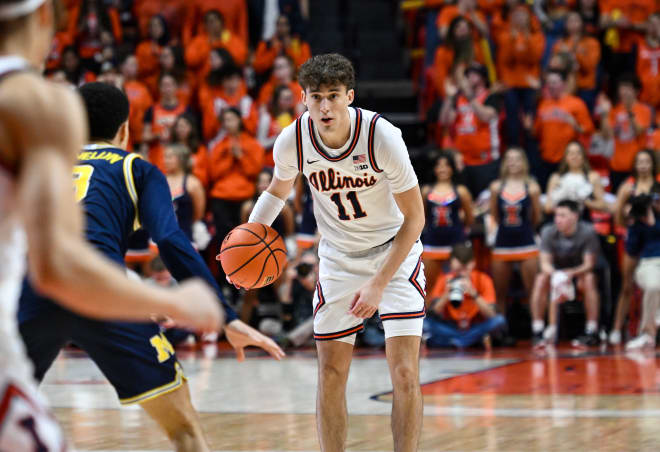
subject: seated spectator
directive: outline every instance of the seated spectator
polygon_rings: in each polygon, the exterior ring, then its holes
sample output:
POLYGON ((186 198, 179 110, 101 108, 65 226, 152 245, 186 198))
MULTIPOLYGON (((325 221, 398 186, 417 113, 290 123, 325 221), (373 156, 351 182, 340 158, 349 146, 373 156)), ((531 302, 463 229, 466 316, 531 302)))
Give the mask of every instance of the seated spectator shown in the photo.
POLYGON ((530 296, 538 265, 538 249, 535 237, 535 228, 541 221, 540 187, 529 174, 529 165, 524 151, 519 148, 510 148, 505 153, 502 159, 499 179, 490 184, 490 214, 497 227, 491 265, 492 273, 495 283, 498 311, 504 315, 507 311, 507 300, 513 265, 518 263, 526 296, 530 296))
POLYGON ((153 88, 157 87, 160 67, 160 55, 164 46, 168 45, 170 40, 167 23, 161 15, 154 15, 149 19, 148 34, 146 39, 142 40, 137 47, 135 52, 138 63, 138 75, 141 81, 152 90, 152 96, 157 97, 157 93, 153 88))
POLYGON ((190 150, 182 144, 170 144, 165 147, 164 160, 165 175, 171 192, 174 209, 180 229, 184 232, 188 239, 196 245, 197 249, 205 249, 210 239, 206 227, 201 221, 204 215, 206 206, 206 195, 201 182, 191 172, 190 150))
POLYGON ((466 67, 464 74, 457 72, 458 88, 448 80, 445 86, 445 96, 440 115, 440 120, 444 126, 449 127, 454 140, 454 146, 460 154, 465 165, 464 172, 466 183, 473 197, 477 197, 496 178, 499 165, 500 142, 499 131, 499 112, 501 108, 501 96, 488 90, 488 76, 485 67, 474 63, 466 67))
MULTIPOLYGON (((633 165, 632 177, 621 184, 617 193, 617 198, 614 211, 615 224, 621 227, 628 225, 626 220, 630 207, 630 200, 635 197, 650 193, 658 180, 657 162, 653 151, 643 150, 636 154, 633 165)), ((610 344, 617 345, 621 343, 623 327, 628 313, 633 292, 634 271, 638 263, 636 258, 624 251, 621 269, 621 288, 618 298, 614 322, 609 338, 610 344)))
POLYGON ((522 124, 521 117, 531 115, 534 107, 534 101, 535 89, 539 87, 540 69, 540 64, 544 49, 545 41, 544 35, 532 27, 532 20, 528 7, 520 5, 511 12, 511 27, 503 30, 495 39, 498 50, 497 59, 497 71, 503 84, 508 88, 506 95, 506 128, 507 144, 512 145, 519 145, 522 141, 522 124))
POLYGON ((585 222, 579 221, 579 206, 575 201, 563 200, 555 208, 554 223, 543 228, 541 235, 541 271, 536 277, 532 295, 533 343, 535 347, 542 347, 556 342, 559 303, 575 299, 574 281, 584 296, 587 320, 585 328, 585 334, 577 339, 577 344, 583 346, 599 345, 598 331, 599 299, 594 271, 600 248, 598 237, 592 226, 585 222), (550 309, 548 317, 548 327, 544 330, 544 320, 549 299, 550 309))
POLYGON ((210 10, 204 16, 205 32, 195 37, 187 46, 185 50, 185 60, 188 68, 194 71, 198 74, 198 80, 203 80, 208 74, 210 70, 210 66, 209 55, 211 50, 215 48, 224 48, 229 52, 237 65, 241 66, 245 64, 248 54, 247 43, 224 27, 223 16, 216 10, 210 10))
POLYGON ((438 33, 441 39, 445 40, 448 36, 451 24, 458 16, 466 20, 473 26, 476 33, 474 35, 475 39, 482 37, 488 37, 489 32, 488 27, 488 23, 485 17, 477 8, 477 0, 458 0, 456 5, 448 5, 443 7, 438 15, 437 20, 438 33))
POLYGON ((577 87, 577 96, 581 98, 585 103, 591 113, 594 109, 597 92, 596 77, 596 72, 600 58, 601 52, 599 43, 596 39, 585 34, 582 19, 579 13, 575 12, 570 12, 566 19, 566 36, 555 43, 553 50, 554 53, 561 52, 567 52, 575 61, 574 65, 577 77, 576 83, 577 87))
POLYGON ((262 167, 264 150, 253 137, 244 131, 240 112, 235 107, 228 107, 221 113, 223 129, 222 137, 210 150, 209 162, 210 208, 213 214, 217 238, 221 240, 236 226, 240 223, 241 207, 244 201, 253 197, 256 190, 256 179, 262 167))
POLYGON ((62 53, 61 68, 64 72, 67 81, 74 86, 78 87, 86 83, 92 82, 96 80, 96 77, 94 73, 85 69, 82 65, 77 51, 74 46, 69 46, 64 49, 62 53))
POLYGON ((201 182, 205 189, 208 188, 209 179, 208 170, 208 151, 206 146, 201 142, 198 131, 196 118, 189 113, 185 113, 177 117, 171 131, 171 143, 183 145, 187 147, 191 152, 192 168, 192 174, 201 182))
POLYGON ((293 122, 297 115, 295 108, 294 94, 288 86, 284 85, 280 85, 275 89, 268 107, 261 110, 257 132, 257 138, 266 151, 264 165, 270 167, 274 167, 273 153, 272 153, 275 140, 284 128, 293 122))
POLYGON ((635 273, 635 281, 643 291, 642 308, 642 319, 640 325, 641 334, 626 344, 626 350, 631 350, 647 348, 655 348, 657 331, 656 314, 660 306, 660 184, 655 184, 650 195, 642 195, 633 199, 630 214, 632 218, 633 224, 628 230, 626 241, 626 253, 640 262, 635 273))
POLYGON ((245 0, 186 0, 185 20, 182 32, 183 44, 187 45, 197 36, 203 32, 201 25, 203 19, 205 23, 206 14, 211 11, 216 11, 220 13, 224 19, 227 29, 234 35, 243 42, 247 43, 249 38, 248 33, 248 8, 245 0))
POLYGON ((74 39, 78 46, 78 53, 80 57, 86 64, 90 68, 99 66, 98 62, 95 62, 99 57, 104 46, 120 43, 122 39, 121 23, 116 8, 107 6, 100 0, 83 0, 80 5, 72 10, 70 19, 72 23, 75 23, 75 29, 73 32, 74 39))
POLYGON ((298 37, 292 35, 289 20, 286 16, 282 15, 277 20, 275 35, 269 41, 261 41, 257 47, 253 64, 254 70, 258 73, 264 73, 272 69, 278 56, 286 55, 291 59, 296 69, 311 57, 311 51, 308 43, 304 42, 298 37))
POLYGON ((175 77, 171 74, 166 73, 161 75, 160 82, 160 98, 157 103, 148 109, 144 116, 144 124, 142 136, 142 154, 148 155, 149 161, 164 172, 163 151, 163 146, 171 141, 171 129, 177 117, 185 112, 190 112, 189 106, 181 102, 177 95, 177 91, 178 85, 175 77))
POLYGON ((144 116, 146 112, 153 104, 153 100, 146 86, 141 82, 137 80, 138 68, 137 58, 131 54, 127 54, 121 64, 120 68, 123 79, 123 89, 129 101, 130 108, 129 119, 129 143, 128 148, 131 150, 139 147, 142 139, 144 116))
POLYGON ((475 270, 475 262, 472 247, 462 244, 453 246, 450 259, 450 273, 441 276, 433 288, 431 295, 431 302, 428 309, 429 314, 424 321, 424 336, 427 337, 426 344, 430 347, 442 347, 453 346, 460 349, 468 347, 481 340, 492 331, 503 327, 507 323, 502 315, 496 313, 495 306, 495 292, 492 279, 486 274, 475 270))
POLYGON ((635 156, 639 150, 644 148, 647 138, 647 131, 651 124, 652 113, 650 108, 637 100, 639 81, 631 74, 623 74, 618 82, 618 104, 612 108, 607 102, 604 111, 605 119, 601 121, 601 132, 604 138, 614 138, 614 154, 610 161, 610 177, 612 190, 616 191, 621 183, 630 176, 635 156))
MULTIPOLYGON (((256 106, 253 100, 246 92, 241 70, 235 66, 222 66, 217 74, 211 73, 206 84, 200 88, 199 97, 202 114, 202 130, 204 139, 208 141, 222 133, 220 115, 227 107, 234 107, 240 112, 244 130, 252 136, 256 134, 258 119, 258 114, 256 106), (216 79, 220 79, 217 85, 216 79)), ((222 134, 216 138, 222 140, 222 134)))
POLYGON ((583 101, 579 98, 566 93, 565 84, 566 76, 563 72, 551 71, 546 74, 546 81, 548 97, 542 99, 538 107, 534 124, 534 133, 539 141, 541 160, 541 167, 539 173, 539 182, 541 187, 545 187, 549 176, 557 170, 560 161, 569 142, 578 140, 593 133, 594 127, 587 108, 583 101))
POLYGON ((454 19, 450 25, 447 38, 443 45, 439 46, 436 51, 434 61, 431 70, 431 76, 435 91, 440 97, 445 97, 445 84, 447 79, 454 76, 455 72, 462 72, 466 66, 474 62, 484 63, 484 58, 482 48, 472 35, 470 23, 464 18, 459 16, 454 19))
POLYGON ((424 247, 423 258, 427 287, 434 287, 436 279, 441 272, 443 264, 448 260, 453 246, 466 241, 466 228, 470 227, 474 221, 472 197, 466 187, 457 183, 459 177, 453 153, 446 151, 441 151, 434 164, 435 181, 433 185, 424 186, 422 190, 425 206, 426 222, 422 237, 424 247))
POLYGON ((639 41, 637 49, 637 75, 642 85, 640 100, 655 108, 656 112, 660 109, 660 12, 656 12, 648 17, 646 35, 645 39, 639 41))
POLYGON ((261 107, 267 106, 272 100, 275 88, 282 85, 287 86, 291 91, 294 97, 295 110, 298 114, 302 114, 306 108, 302 101, 302 88, 295 79, 295 68, 292 60, 288 57, 283 55, 276 57, 274 65, 272 75, 269 81, 264 84, 260 90, 257 103, 261 107))
MULTIPOLYGON (((584 147, 578 141, 572 141, 568 145, 557 172, 552 174, 548 183, 545 210, 546 214, 552 214, 558 202, 565 199, 577 201, 582 210, 585 206, 589 210, 607 211, 607 206, 604 199, 604 190, 601 183, 599 174, 591 169, 584 147)), ((586 219, 590 218, 587 211, 586 219)))

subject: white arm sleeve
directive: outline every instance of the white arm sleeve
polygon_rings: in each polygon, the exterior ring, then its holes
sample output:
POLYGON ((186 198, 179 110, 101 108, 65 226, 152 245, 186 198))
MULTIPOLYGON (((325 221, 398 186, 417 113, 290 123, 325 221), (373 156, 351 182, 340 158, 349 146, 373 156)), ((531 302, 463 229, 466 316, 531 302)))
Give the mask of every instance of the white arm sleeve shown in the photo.
POLYGON ((285 204, 285 201, 277 197, 266 191, 264 191, 259 197, 253 208, 248 220, 249 223, 261 223, 270 226, 275 220, 281 211, 285 204))
POLYGON ((273 154, 275 165, 274 174, 278 179, 285 180, 290 180, 298 175, 298 168, 296 142, 295 138, 296 128, 296 122, 294 122, 282 130, 282 131, 275 141, 273 148, 273 154))
POLYGON ((375 147, 374 151, 376 163, 380 169, 384 172, 390 184, 391 190, 394 194, 404 192, 414 187, 418 184, 418 180, 411 163, 406 145, 402 138, 400 130, 382 117, 377 121, 375 133, 375 147))

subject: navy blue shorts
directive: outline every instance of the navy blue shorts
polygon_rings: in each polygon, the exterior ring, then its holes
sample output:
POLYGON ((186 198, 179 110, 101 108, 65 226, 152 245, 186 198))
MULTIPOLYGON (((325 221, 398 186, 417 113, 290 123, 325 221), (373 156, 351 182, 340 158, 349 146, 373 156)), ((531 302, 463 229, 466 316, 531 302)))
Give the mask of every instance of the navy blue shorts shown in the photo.
POLYGON ((185 380, 182 369, 176 358, 173 348, 156 323, 134 323, 98 321, 79 316, 61 307, 50 300, 37 294, 28 284, 24 283, 18 311, 19 330, 26 347, 27 353, 35 368, 35 378, 40 382, 60 351, 69 341, 84 350, 97 365, 115 389, 122 404, 130 404, 143 402, 174 390, 181 386, 185 380))

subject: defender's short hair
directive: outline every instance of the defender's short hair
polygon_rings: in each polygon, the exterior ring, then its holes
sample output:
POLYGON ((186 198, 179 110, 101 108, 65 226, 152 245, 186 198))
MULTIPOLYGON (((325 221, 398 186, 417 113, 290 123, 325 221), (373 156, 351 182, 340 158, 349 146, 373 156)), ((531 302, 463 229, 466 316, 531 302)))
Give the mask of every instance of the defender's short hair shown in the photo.
POLYGON ((298 74, 298 81, 304 90, 316 90, 322 85, 331 86, 340 85, 344 85, 347 90, 355 88, 355 72, 352 63, 345 57, 336 53, 316 55, 305 62, 301 67, 298 74))
POLYGON ((90 139, 93 140, 112 140, 116 135, 121 125, 128 120, 129 112, 129 103, 125 94, 118 88, 110 84, 99 82, 86 83, 78 89, 84 103, 87 115, 90 139))

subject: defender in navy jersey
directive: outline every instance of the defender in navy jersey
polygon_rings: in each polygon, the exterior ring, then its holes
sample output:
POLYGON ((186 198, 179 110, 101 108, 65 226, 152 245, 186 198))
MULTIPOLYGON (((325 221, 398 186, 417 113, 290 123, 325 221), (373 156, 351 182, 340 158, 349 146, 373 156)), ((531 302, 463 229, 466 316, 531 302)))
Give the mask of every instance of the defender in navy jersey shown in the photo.
MULTIPOLYGON (((117 264, 123 265, 129 234, 143 225, 159 248, 160 256, 173 276, 179 281, 195 276, 201 277, 214 288, 223 303, 227 319, 226 333, 242 359, 242 348, 249 344, 264 348, 277 359, 284 355, 273 341, 236 319, 236 314, 223 300, 220 290, 201 257, 193 248, 189 240, 179 227, 173 210, 170 191, 164 175, 154 166, 140 158, 123 150, 128 138, 128 102, 124 94, 115 87, 101 83, 90 83, 80 89, 87 111, 91 135, 96 142, 86 146, 79 155, 73 174, 76 199, 82 204, 86 215, 86 235, 89 242, 117 264)), ((171 346, 156 323, 101 322, 80 316, 59 306, 39 294, 25 281, 19 307, 19 327, 30 357, 34 363, 36 379, 41 380, 63 346, 71 341, 87 351, 117 391, 121 404, 139 403, 166 431, 179 450, 209 450, 191 404, 183 373, 171 346)))

